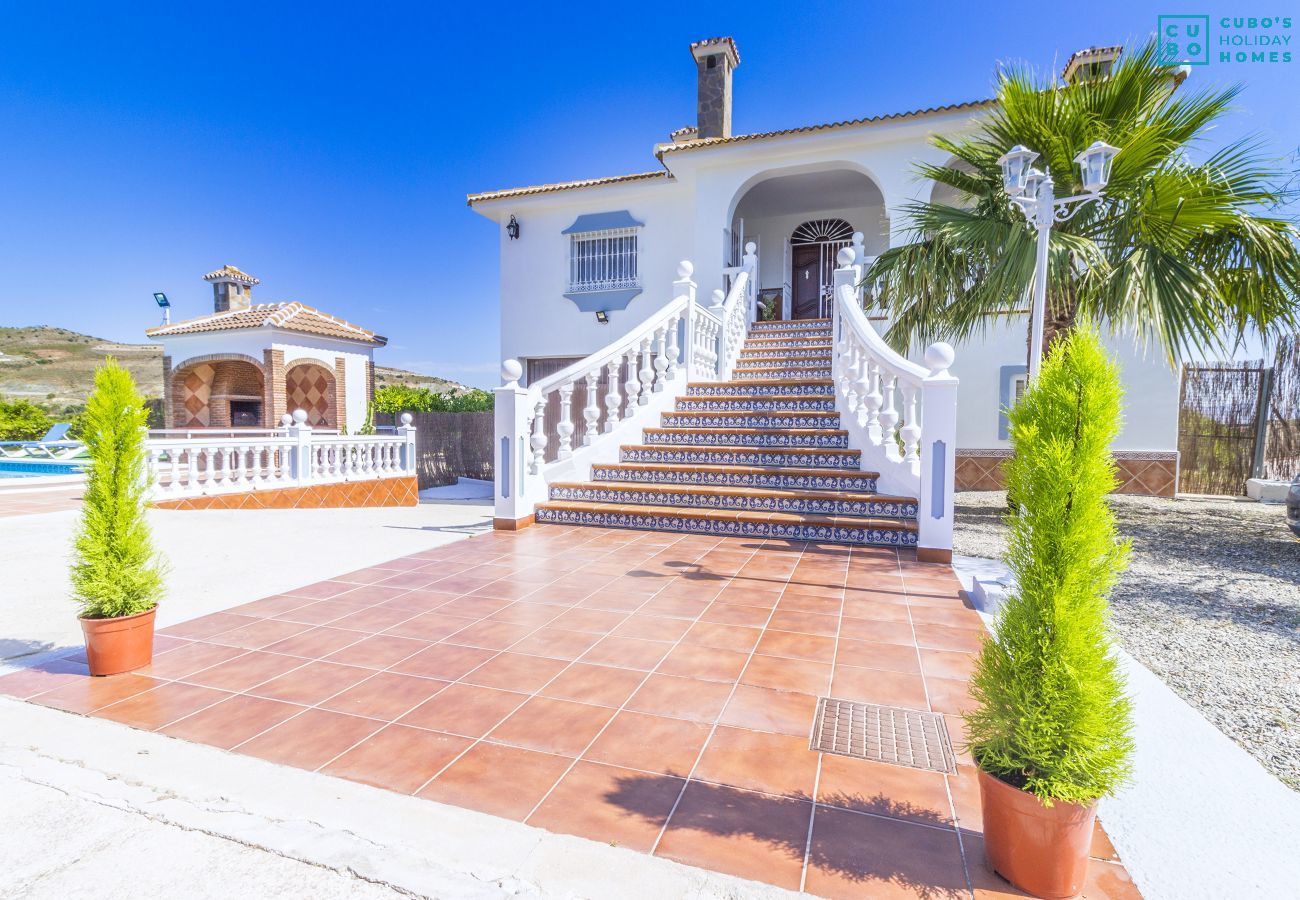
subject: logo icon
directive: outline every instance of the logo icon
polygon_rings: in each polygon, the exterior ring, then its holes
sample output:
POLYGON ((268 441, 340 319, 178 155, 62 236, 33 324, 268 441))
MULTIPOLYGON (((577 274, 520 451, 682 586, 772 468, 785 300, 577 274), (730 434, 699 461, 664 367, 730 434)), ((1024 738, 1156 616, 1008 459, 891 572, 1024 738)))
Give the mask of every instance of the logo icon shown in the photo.
POLYGON ((1205 15, 1159 15, 1158 20, 1158 62, 1164 65, 1209 65, 1209 17, 1205 15))

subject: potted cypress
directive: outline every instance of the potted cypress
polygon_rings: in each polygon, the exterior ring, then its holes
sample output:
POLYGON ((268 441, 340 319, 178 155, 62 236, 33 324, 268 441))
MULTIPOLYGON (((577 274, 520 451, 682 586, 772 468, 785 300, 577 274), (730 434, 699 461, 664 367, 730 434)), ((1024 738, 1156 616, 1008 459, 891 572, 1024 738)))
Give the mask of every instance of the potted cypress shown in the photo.
POLYGON ((163 570, 153 546, 145 513, 149 483, 145 447, 148 412, 129 372, 110 357, 95 373, 95 387, 87 401, 81 434, 90 460, 79 530, 75 539, 71 578, 74 597, 80 606, 80 617, 91 675, 111 675, 148 665, 152 656, 155 609, 163 589, 163 570))
POLYGON ((1127 561, 1129 545, 1120 539, 1105 496, 1117 485, 1110 446, 1119 429, 1122 393, 1116 368, 1102 348, 1094 325, 1086 323, 1055 343, 1037 379, 1009 415, 1013 455, 1006 468, 1007 488, 1021 508, 1008 516, 1011 532, 1007 560, 1017 582, 980 654, 970 685, 977 706, 966 716, 968 744, 979 770, 986 855, 995 870, 1021 889, 1044 898, 1073 898, 1083 889, 1097 802, 1125 781, 1132 767, 1131 707, 1108 633, 1108 596, 1127 561))

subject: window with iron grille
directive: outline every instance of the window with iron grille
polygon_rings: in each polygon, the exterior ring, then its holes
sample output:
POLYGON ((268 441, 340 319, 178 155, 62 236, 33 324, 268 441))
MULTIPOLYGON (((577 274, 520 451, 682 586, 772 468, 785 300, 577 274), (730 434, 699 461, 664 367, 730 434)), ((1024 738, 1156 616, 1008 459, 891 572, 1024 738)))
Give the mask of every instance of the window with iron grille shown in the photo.
POLYGON ((569 293, 582 293, 639 288, 638 228, 631 227, 571 234, 570 241, 569 293))

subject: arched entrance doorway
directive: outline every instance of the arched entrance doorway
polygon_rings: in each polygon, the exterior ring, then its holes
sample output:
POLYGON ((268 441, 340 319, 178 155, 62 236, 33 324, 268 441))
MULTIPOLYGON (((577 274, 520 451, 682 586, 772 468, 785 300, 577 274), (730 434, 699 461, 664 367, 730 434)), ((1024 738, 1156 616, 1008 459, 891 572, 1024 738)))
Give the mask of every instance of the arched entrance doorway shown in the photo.
POLYGON ((328 367, 315 362, 300 362, 287 369, 285 376, 285 390, 288 410, 293 411, 301 409, 307 413, 307 425, 318 428, 338 428, 335 374, 328 367))
POLYGON ((799 225, 790 236, 791 254, 791 319, 824 318, 829 315, 829 305, 837 252, 852 243, 853 228, 844 219, 828 218, 807 221, 799 225))

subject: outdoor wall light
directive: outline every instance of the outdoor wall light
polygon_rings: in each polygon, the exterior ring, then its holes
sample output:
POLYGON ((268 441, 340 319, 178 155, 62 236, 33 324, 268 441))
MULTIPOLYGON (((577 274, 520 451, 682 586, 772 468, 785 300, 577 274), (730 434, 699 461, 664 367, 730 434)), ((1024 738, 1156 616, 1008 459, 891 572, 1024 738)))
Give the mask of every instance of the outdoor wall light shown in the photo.
POLYGON ((1113 159, 1118 152, 1118 149, 1101 141, 1096 141, 1073 159, 1080 166, 1081 180, 1084 190, 1089 193, 1097 193, 1104 189, 1109 181, 1113 159))
POLYGON ((604 325, 609 323, 609 319, 607 311, 600 310, 595 312, 596 319, 598 323, 604 325))
POLYGON ((154 292, 153 296, 157 304, 163 310, 163 325, 169 324, 170 320, 170 310, 171 304, 165 293, 161 292, 154 292))
POLYGON ((1002 166, 1004 188, 1007 194, 1012 197, 1018 196, 1024 192, 1031 164, 1040 155, 1022 145, 1016 145, 999 159, 998 163, 1002 166))
POLYGON ((515 217, 512 213, 505 227, 510 240, 518 239, 520 232, 520 226, 515 217))

